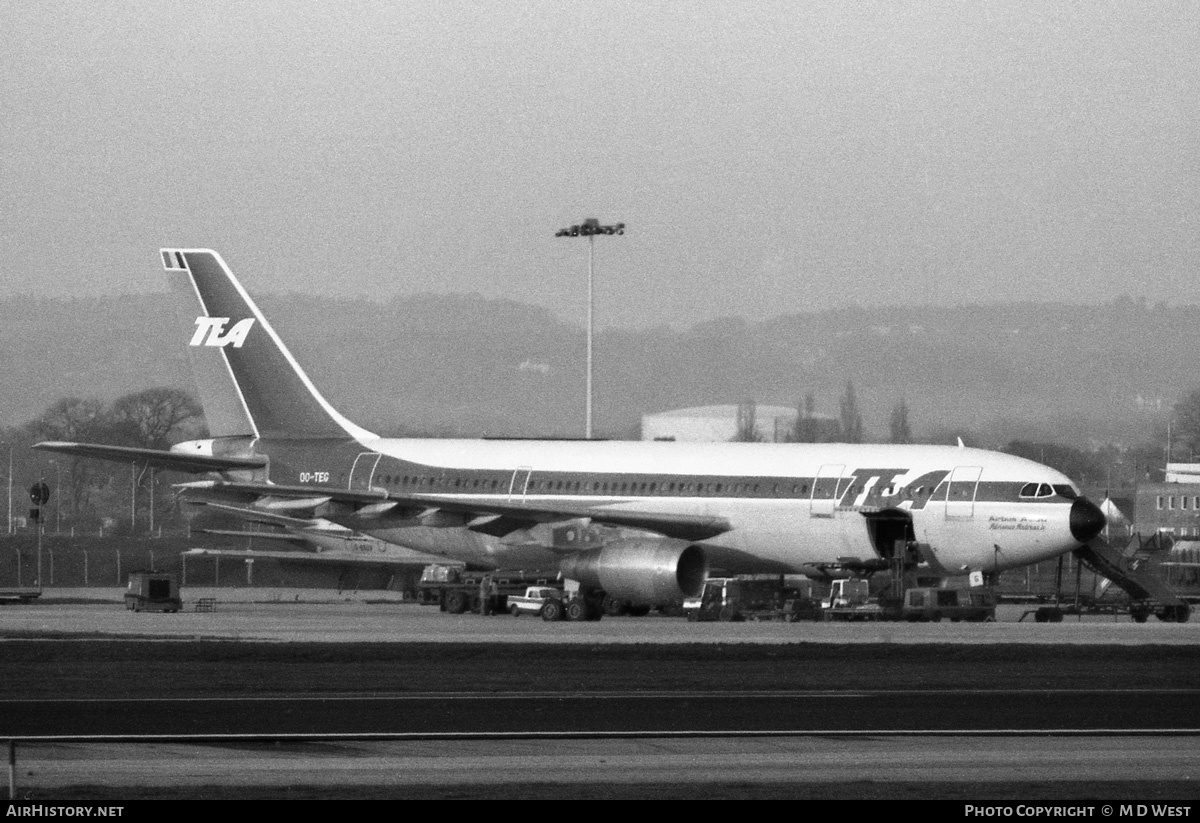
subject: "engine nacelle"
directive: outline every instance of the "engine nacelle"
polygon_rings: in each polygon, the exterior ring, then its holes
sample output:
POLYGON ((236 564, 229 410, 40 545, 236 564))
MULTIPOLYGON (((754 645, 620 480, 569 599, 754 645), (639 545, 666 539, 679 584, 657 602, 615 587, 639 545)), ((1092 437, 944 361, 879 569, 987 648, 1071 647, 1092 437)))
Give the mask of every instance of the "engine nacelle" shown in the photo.
POLYGON ((560 569, 564 577, 579 581, 583 585, 601 588, 612 597, 643 605, 665 604, 687 597, 695 597, 701 595, 707 576, 707 561, 701 547, 664 539, 631 539, 611 544, 599 549, 580 552, 560 562, 560 569))

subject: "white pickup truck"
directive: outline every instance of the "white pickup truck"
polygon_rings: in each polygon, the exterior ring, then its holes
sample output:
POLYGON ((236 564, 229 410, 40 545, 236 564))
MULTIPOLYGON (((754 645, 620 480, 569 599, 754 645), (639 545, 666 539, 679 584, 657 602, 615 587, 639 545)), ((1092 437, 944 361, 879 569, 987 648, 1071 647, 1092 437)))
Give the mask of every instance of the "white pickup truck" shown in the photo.
POLYGON ((539 615, 548 600, 562 601, 563 591, 557 588, 544 586, 532 586, 527 588, 524 595, 507 597, 508 610, 514 617, 522 614, 539 615))

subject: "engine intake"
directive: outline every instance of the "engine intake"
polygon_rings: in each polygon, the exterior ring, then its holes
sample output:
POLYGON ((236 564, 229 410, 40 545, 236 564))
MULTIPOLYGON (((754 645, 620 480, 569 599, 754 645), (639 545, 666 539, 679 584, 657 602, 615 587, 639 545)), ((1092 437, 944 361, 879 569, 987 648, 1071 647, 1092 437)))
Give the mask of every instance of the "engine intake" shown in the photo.
POLYGON ((687 597, 695 597, 701 595, 707 576, 707 562, 703 551, 699 546, 683 544, 677 541, 657 539, 631 539, 608 545, 602 548, 578 553, 561 561, 560 569, 564 577, 579 581, 583 585, 601 588, 613 597, 644 605, 664 604, 687 597))

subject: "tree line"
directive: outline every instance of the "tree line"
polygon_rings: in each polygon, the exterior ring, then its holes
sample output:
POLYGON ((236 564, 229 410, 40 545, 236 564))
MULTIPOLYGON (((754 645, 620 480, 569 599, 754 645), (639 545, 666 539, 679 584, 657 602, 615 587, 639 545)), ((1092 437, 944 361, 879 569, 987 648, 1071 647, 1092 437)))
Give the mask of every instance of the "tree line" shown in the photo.
POLYGON ((127 533, 144 533, 150 529, 149 518, 157 516, 159 526, 174 515, 170 483, 179 482, 180 474, 156 472, 113 462, 34 451, 28 447, 40 441, 88 442, 166 450, 176 442, 207 436, 201 406, 192 395, 179 389, 158 387, 127 394, 110 403, 95 398, 65 397, 51 404, 42 414, 22 426, 0 430, 0 440, 9 446, 9 454, 0 454, 0 460, 11 458, 14 518, 27 515, 27 488, 34 482, 46 482, 52 489, 51 502, 41 513, 52 529, 95 531, 108 526, 127 533))
MULTIPOLYGON (((816 413, 816 397, 810 392, 797 404, 794 422, 788 431, 782 433, 782 442, 807 443, 821 443, 828 442, 857 443, 868 442, 853 382, 847 382, 846 387, 838 402, 839 413, 836 419, 816 413)), ((902 398, 893 408, 889 423, 889 443, 914 443, 906 400, 902 398)), ((756 426, 753 401, 740 406, 735 441, 751 442, 763 439, 756 426)))

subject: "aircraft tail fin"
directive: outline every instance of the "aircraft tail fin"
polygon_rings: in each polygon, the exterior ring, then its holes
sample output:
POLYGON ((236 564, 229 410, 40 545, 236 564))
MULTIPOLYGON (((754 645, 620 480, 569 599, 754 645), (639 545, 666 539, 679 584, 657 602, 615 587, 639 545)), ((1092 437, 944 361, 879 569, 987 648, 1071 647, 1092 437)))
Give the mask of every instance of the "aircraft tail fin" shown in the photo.
POLYGON ((339 414, 319 392, 217 252, 213 250, 160 249, 163 266, 172 276, 172 286, 183 299, 189 328, 188 352, 212 437, 241 436, 303 438, 344 438, 367 439, 376 437, 339 414))

